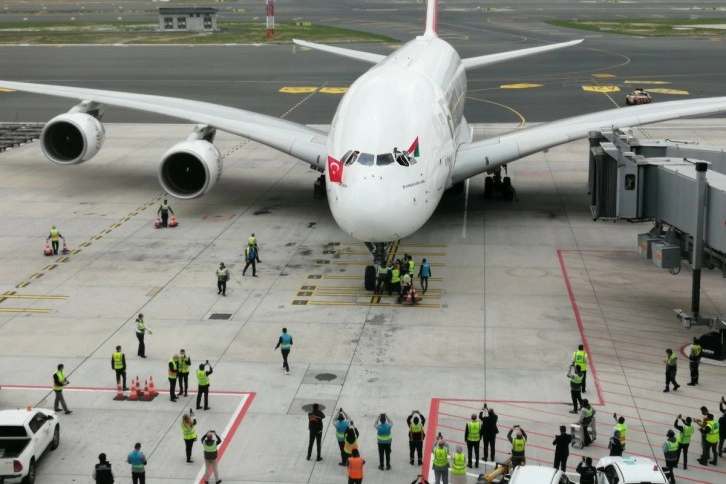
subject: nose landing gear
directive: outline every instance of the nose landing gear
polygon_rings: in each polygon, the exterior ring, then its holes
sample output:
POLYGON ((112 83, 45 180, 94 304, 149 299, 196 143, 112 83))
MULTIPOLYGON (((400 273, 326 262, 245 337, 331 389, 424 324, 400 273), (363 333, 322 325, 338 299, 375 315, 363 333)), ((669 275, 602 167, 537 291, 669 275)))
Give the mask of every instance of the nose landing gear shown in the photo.
POLYGON ((376 266, 386 262, 386 260, 393 242, 365 242, 366 246, 373 256, 373 265, 366 266, 364 278, 364 285, 365 289, 371 291, 375 290, 376 282, 376 275, 377 271, 376 266))

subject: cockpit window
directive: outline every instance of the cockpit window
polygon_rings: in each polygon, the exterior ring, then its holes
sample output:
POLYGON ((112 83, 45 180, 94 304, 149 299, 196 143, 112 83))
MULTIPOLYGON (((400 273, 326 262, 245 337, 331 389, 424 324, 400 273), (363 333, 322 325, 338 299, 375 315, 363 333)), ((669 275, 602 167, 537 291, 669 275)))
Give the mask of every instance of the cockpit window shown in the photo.
POLYGON ((350 165, 354 163, 358 157, 359 153, 358 151, 354 151, 350 150, 342 157, 341 161, 345 166, 350 165))
POLYGON ((356 162, 366 166, 373 166, 374 164, 378 166, 384 166, 392 164, 396 161, 399 165, 408 166, 416 164, 416 159, 411 156, 408 152, 401 152, 396 150, 392 153, 387 153, 376 155, 378 156, 368 153, 362 153, 357 150, 348 150, 342 158, 340 162, 347 166, 357 163, 356 162))
POLYGON ((388 153, 384 153, 386 154, 381 154, 377 155, 376 164, 377 166, 381 166, 388 165, 394 163, 394 159, 392 154, 388 153))
POLYGON ((370 166, 374 165, 375 157, 374 155, 367 153, 360 153, 358 157, 358 162, 363 165, 370 166))

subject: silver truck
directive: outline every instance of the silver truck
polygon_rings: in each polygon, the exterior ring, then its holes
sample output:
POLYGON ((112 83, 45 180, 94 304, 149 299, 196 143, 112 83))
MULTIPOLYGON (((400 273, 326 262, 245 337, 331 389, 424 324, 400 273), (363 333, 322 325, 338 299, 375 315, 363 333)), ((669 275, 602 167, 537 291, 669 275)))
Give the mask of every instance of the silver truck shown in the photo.
POLYGON ((24 409, 0 411, 0 483, 6 484, 15 483, 33 484, 35 480, 37 462, 48 449, 52 450, 58 447, 60 440, 60 425, 55 412, 48 409, 29 409, 24 409))

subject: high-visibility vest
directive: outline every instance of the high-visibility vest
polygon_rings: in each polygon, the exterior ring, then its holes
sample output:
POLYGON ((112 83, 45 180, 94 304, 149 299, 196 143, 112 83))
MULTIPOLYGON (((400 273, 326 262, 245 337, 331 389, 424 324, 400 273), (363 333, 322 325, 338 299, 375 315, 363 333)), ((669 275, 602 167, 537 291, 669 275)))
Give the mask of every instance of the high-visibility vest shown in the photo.
POLYGON ((145 473, 145 465, 144 458, 141 452, 137 451, 132 451, 128 457, 128 461, 131 465, 132 473, 145 473))
POLYGON ((256 253, 254 247, 250 246, 248 246, 245 250, 245 258, 247 262, 255 260, 256 256, 256 253))
POLYGON ((403 285, 410 285, 412 280, 410 274, 407 273, 403 275, 402 280, 403 285))
POLYGON ((627 427, 624 423, 622 424, 618 423, 616 426, 616 430, 619 431, 620 435, 619 439, 623 447, 624 448, 626 444, 627 427))
POLYGON ((410 440, 423 440, 424 434, 423 429, 423 425, 419 422, 418 424, 412 423, 409 427, 409 436, 410 440))
POLYGON ((587 371, 587 352, 579 350, 573 353, 573 363, 580 366, 582 371, 587 371))
POLYGON ((466 468, 465 463, 466 459, 466 455, 462 453, 455 453, 453 456, 453 463, 451 469, 452 474, 466 474, 466 468))
POLYGON ((226 267, 224 268, 218 268, 216 272, 216 274, 218 278, 218 280, 222 281, 226 281, 227 279, 228 272, 226 267))
POLYGON ((256 245, 256 237, 252 236, 248 237, 248 245, 256 245))
POLYGON ((706 426, 710 429, 706 437, 707 442, 714 444, 719 442, 719 422, 713 421, 706 426))
POLYGON ((677 357, 675 354, 671 354, 671 355, 667 357, 666 362, 667 369, 675 369, 677 365, 677 357))
POLYGON ((162 204, 160 207, 161 212, 162 214, 166 214, 169 210, 170 209, 170 205, 168 204, 162 204))
POLYGON ((178 362, 172 358, 172 359, 169 360, 173 367, 173 369, 170 368, 168 371, 168 378, 172 379, 176 379, 177 377, 178 362))
POLYGON ((348 477, 351 479, 363 479, 364 476, 363 461, 362 457, 350 457, 347 459, 348 471, 348 477))
POLYGON ((409 260, 408 265, 408 270, 409 274, 413 274, 415 267, 415 263, 413 260, 409 260))
POLYGON ((379 278, 384 280, 387 279, 388 272, 388 268, 385 266, 381 266, 378 273, 379 274, 379 278))
POLYGON ((588 425, 592 422, 592 418, 594 413, 594 409, 585 407, 583 407, 583 416, 584 416, 583 420, 583 424, 588 425))
POLYGON ((692 347, 693 352, 696 359, 699 359, 701 356, 702 349, 701 345, 697 344, 693 344, 692 347))
POLYGON ((335 422, 336 433, 336 437, 339 442, 345 442, 345 433, 349 425, 347 420, 339 420, 335 422))
POLYGON ((58 229, 51 229, 50 232, 50 237, 52 241, 57 241, 59 240, 59 236, 60 234, 58 229))
POLYGON ((571 388, 572 390, 576 390, 580 388, 583 380, 583 376, 577 373, 574 373, 571 377, 571 388))
POLYGON ((391 432, 392 426, 390 423, 380 423, 377 428, 377 439, 378 443, 383 444, 390 444, 392 441, 392 436, 391 432))
POLYGON ((676 440, 670 441, 672 440, 666 440, 664 447, 664 456, 666 460, 672 460, 678 458, 678 449, 679 445, 676 440))
POLYGON ((441 447, 437 446, 434 450, 434 459, 433 466, 440 467, 444 467, 448 465, 448 451, 446 447, 441 447))
POLYGON ((217 452, 218 448, 216 441, 213 437, 212 439, 204 439, 202 443, 203 443, 203 449, 205 453, 213 453, 217 452))
POLYGON ((184 373, 189 373, 189 364, 186 362, 190 362, 190 359, 188 355, 185 355, 179 359, 178 366, 179 372, 184 373))
POLYGON ((514 437, 512 441, 512 456, 524 456, 524 454, 526 443, 526 439, 522 438, 518 438, 514 437))
POLYGON ((467 440, 472 442, 476 442, 480 440, 480 432, 481 426, 480 422, 476 421, 469 421, 467 424, 468 432, 467 436, 467 440))
POLYGON ((113 355, 114 364, 114 368, 118 370, 123 369, 124 366, 123 361, 123 353, 121 352, 115 352, 113 355))
POLYGON ((65 382, 65 378, 64 373, 60 370, 58 370, 55 374, 57 375, 60 385, 54 385, 53 390, 56 391, 62 391, 63 387, 63 383, 65 382))
POLYGON ((678 443, 683 444, 689 444, 691 440, 691 437, 695 430, 692 424, 690 425, 684 425, 682 430, 679 434, 677 438, 678 443))
POLYGON ((292 342, 292 337, 287 333, 283 333, 280 337, 281 341, 280 346, 281 349, 285 350, 289 350, 291 346, 292 342))
POLYGON ((143 334, 145 331, 145 325, 143 320, 137 320, 136 332, 139 333, 143 334))
POLYGON ((391 278, 391 283, 396 283, 400 282, 400 270, 396 268, 395 267, 392 271, 391 278))
POLYGON ((185 440, 189 440, 196 439, 197 435, 193 424, 189 425, 190 426, 185 425, 184 421, 181 422, 181 427, 183 435, 183 439, 185 440))
POLYGON ((197 381, 199 386, 205 386, 209 385, 209 379, 207 374, 205 370, 197 370, 197 381))
MULTIPOLYGON (((355 431, 351 429, 351 431, 355 437, 355 439, 353 443, 349 443, 347 438, 345 439, 344 446, 344 451, 345 453, 350 455, 354 449, 358 449, 358 440, 357 435, 355 435, 355 431)), ((346 435, 347 437, 348 433, 346 430, 346 435)))

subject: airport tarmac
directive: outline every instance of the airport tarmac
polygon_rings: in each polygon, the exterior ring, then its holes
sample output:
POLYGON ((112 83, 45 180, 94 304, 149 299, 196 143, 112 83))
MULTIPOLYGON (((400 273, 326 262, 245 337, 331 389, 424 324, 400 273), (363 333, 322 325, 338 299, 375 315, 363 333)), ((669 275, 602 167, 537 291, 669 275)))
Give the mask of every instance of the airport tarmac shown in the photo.
MULTIPOLYGON (((147 473, 149 483, 200 482, 202 463, 201 444, 194 444, 194 464, 186 465, 180 426, 181 415, 195 405, 195 393, 173 404, 167 397, 166 362, 182 347, 191 356, 193 367, 207 359, 212 363, 210 411, 197 411, 198 433, 214 428, 224 437, 219 476, 226 483, 339 483, 345 480, 331 421, 341 406, 359 426, 361 454, 367 459, 365 482, 404 483, 431 466, 409 466, 406 418, 414 408, 427 416, 427 449, 439 431, 454 445, 463 441, 464 423, 487 402, 499 414, 498 460, 504 460, 510 448, 505 436, 510 427, 519 423, 529 434, 528 465, 552 465, 554 434, 572 420, 567 369, 574 350, 584 341, 591 359, 587 396, 597 410, 598 438, 591 448, 571 450, 570 471, 582 456, 604 457, 613 412, 625 416, 629 428, 627 454, 663 460, 661 446, 677 414, 697 416, 703 404, 715 414, 724 386, 723 365, 703 361, 699 386, 689 388, 685 346, 706 328, 684 329, 674 318, 672 308, 689 307, 691 283, 687 267, 676 277, 639 256, 636 236, 651 225, 592 221, 587 197, 587 141, 574 142, 512 163, 509 170, 519 201, 482 200, 483 177, 472 178, 466 193, 446 197, 430 221, 396 250, 433 262, 433 279, 420 307, 401 307, 386 295, 378 301, 362 289, 362 271, 369 258, 360 242, 347 238, 333 221, 325 201, 313 200, 314 173, 304 164, 251 142, 219 132, 215 142, 227 159, 223 179, 209 195, 193 201, 170 200, 180 226, 155 230, 155 214, 163 196, 154 172, 163 152, 191 131, 191 126, 108 124, 106 145, 96 158, 80 166, 60 167, 45 160, 36 142, 0 154, 0 266, 0 363, 2 367, 0 408, 35 406, 52 408, 51 375, 62 361, 71 384, 64 392, 73 415, 61 415, 61 446, 39 462, 38 484, 87 482, 99 452, 106 452, 121 483, 131 475, 124 458, 138 441, 149 458, 147 473), (117 401, 110 355, 119 343, 127 356, 128 378, 153 379, 161 394, 150 402, 117 401), (306 461, 307 409, 314 402, 322 403, 326 415, 321 462, 306 461), (393 419, 392 471, 378 471, 374 418, 383 411, 393 419), (253 231, 261 247, 258 277, 242 276, 242 246, 253 231), (663 394, 665 348, 673 348, 680 357, 679 391, 663 394), (45 237, 53 224, 65 235, 70 255, 44 257, 45 237), (154 334, 147 337, 147 359, 137 359, 133 320, 141 311, 154 334), (282 373, 280 353, 273 350, 283 326, 293 335, 290 376, 282 373), (226 297, 217 296, 214 271, 221 260, 232 269, 226 297)), ((722 143, 726 119, 671 122, 635 130, 635 136, 692 140, 715 145, 722 143)), ((726 465, 703 467, 697 463, 698 442, 690 448, 688 471, 676 470, 677 482, 718 483, 726 479, 726 465)), ((702 283, 702 312, 726 313, 725 285, 720 273, 705 271, 702 283)), ((486 129, 512 129, 517 125, 488 125, 486 129)))

